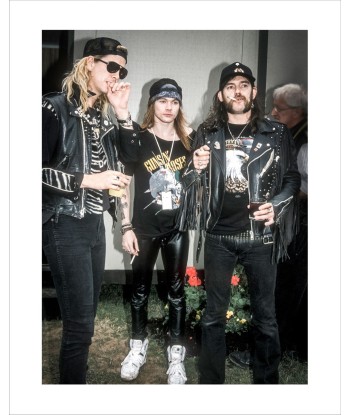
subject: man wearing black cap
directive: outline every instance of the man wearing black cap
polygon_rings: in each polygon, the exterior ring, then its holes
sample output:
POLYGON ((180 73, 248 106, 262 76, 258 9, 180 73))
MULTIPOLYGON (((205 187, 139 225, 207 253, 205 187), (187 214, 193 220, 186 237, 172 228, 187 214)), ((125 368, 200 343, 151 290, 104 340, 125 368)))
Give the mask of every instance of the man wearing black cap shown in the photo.
POLYGON ((109 116, 107 111, 119 105, 126 85, 117 83, 126 76, 127 50, 116 40, 104 37, 90 40, 86 43, 82 59, 78 60, 71 71, 63 81, 63 92, 46 94, 43 98, 42 109, 42 200, 43 248, 49 264, 56 290, 62 318, 63 328, 59 366, 61 384, 86 384, 86 378, 88 354, 94 330, 94 322, 105 263, 105 236, 103 212, 108 209, 116 220, 115 199, 109 196, 108 190, 118 190, 129 185, 129 178, 120 172, 117 148, 118 142, 118 129, 109 116))
MULTIPOLYGON (((184 175, 184 184, 188 192, 186 200, 197 200, 195 194, 200 184, 205 188, 201 192, 201 230, 206 232, 204 255, 205 283, 207 303, 202 322, 202 343, 199 367, 201 384, 215 384, 224 383, 226 350, 225 339, 226 314, 230 298, 230 285, 233 270, 237 262, 243 265, 248 278, 252 319, 252 330, 254 347, 253 360, 253 383, 278 383, 278 369, 280 358, 280 349, 277 322, 276 324, 274 294, 277 262, 285 256, 287 247, 293 235, 295 222, 295 196, 299 189, 300 181, 291 134, 284 125, 261 117, 256 96, 255 78, 248 67, 239 62, 235 62, 222 70, 218 91, 214 96, 212 108, 206 120, 199 127, 195 138, 193 159, 184 175)), ((193 228, 191 209, 196 208, 195 204, 184 208, 180 229, 193 228)))

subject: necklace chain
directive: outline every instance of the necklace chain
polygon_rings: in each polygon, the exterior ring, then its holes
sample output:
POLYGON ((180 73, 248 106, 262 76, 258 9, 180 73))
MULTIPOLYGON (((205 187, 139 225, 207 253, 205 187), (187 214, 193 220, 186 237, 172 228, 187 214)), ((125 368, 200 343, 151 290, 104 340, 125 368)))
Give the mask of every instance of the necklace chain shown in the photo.
POLYGON ((164 157, 158 141, 156 136, 153 130, 153 128, 152 128, 150 129, 153 135, 158 147, 160 154, 161 157, 163 161, 164 167, 165 169, 169 164, 169 163, 171 160, 171 158, 173 150, 175 138, 175 131, 174 129, 172 143, 170 152, 169 156, 169 160, 168 163, 165 163, 164 157))
POLYGON ((242 129, 237 137, 234 136, 231 131, 229 125, 228 121, 227 123, 227 127, 230 134, 234 142, 234 145, 240 145, 241 143, 241 142, 240 138, 243 132, 249 123, 246 123, 242 129))

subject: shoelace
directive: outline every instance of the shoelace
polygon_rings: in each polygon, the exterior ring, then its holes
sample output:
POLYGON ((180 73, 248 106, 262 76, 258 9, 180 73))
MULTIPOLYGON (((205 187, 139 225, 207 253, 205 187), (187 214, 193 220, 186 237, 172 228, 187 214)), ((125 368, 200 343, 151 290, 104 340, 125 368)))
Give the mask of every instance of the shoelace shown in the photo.
POLYGON ((127 356, 122 363, 123 365, 129 363, 129 362, 135 365, 136 367, 137 363, 140 365, 141 365, 144 358, 144 355, 141 354, 141 349, 131 349, 128 354, 127 356))
POLYGON ((179 376, 183 378, 186 382, 187 379, 185 371, 184 366, 181 362, 175 361, 176 362, 171 362, 168 369, 166 373, 169 375, 175 375, 179 377, 179 376))

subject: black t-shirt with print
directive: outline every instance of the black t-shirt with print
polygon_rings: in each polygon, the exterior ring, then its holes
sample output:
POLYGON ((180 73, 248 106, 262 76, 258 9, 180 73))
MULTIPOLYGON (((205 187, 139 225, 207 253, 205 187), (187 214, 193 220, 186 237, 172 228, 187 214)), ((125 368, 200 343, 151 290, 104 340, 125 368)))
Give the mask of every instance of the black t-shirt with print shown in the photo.
MULTIPOLYGON (((125 163, 125 174, 134 176, 134 193, 133 216, 132 223, 135 229, 136 234, 148 237, 161 236, 173 230, 175 225, 175 216, 179 206, 182 187, 180 183, 180 176, 186 164, 189 153, 180 141, 167 141, 155 136, 147 130, 139 132, 139 146, 135 146, 135 155, 132 159, 137 159, 137 163, 125 163)), ((121 140, 124 133, 127 134, 126 130, 121 129, 121 140)))
POLYGON ((253 139, 251 135, 251 129, 250 125, 245 126, 236 124, 229 124, 230 133, 226 126, 226 138, 225 142, 226 148, 226 166, 225 189, 223 204, 220 216, 218 221, 211 233, 218 234, 237 234, 250 228, 249 214, 247 206, 249 204, 248 189, 247 174, 246 170, 253 139), (237 143, 233 137, 238 137, 244 127, 244 130, 237 143))

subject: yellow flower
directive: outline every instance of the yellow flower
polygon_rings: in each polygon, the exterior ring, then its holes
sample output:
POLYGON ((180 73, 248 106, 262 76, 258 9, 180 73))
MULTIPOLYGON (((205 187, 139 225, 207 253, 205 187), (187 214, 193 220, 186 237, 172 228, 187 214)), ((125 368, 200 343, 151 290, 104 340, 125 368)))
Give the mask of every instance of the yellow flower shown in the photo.
POLYGON ((240 322, 241 324, 245 324, 246 323, 246 319, 241 319, 240 322))
POLYGON ((234 311, 228 310, 226 314, 226 319, 228 319, 232 316, 233 316, 234 313, 232 312, 234 311))

